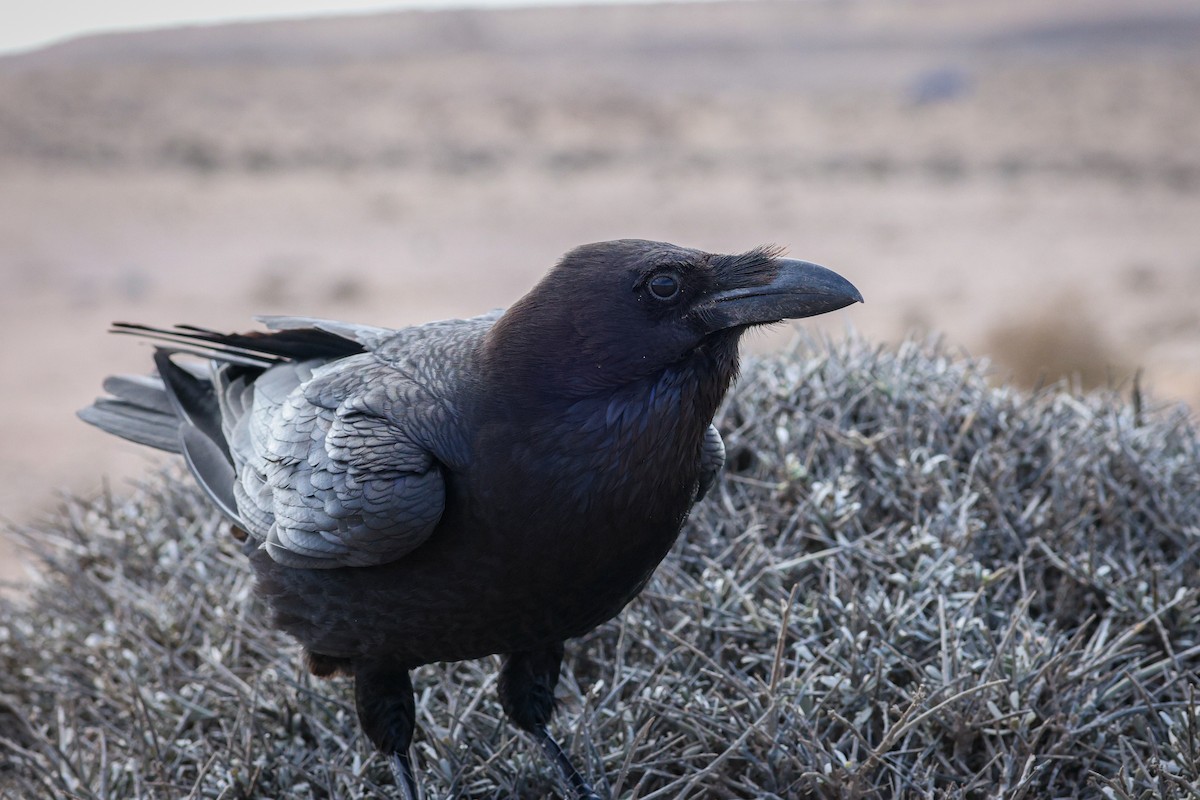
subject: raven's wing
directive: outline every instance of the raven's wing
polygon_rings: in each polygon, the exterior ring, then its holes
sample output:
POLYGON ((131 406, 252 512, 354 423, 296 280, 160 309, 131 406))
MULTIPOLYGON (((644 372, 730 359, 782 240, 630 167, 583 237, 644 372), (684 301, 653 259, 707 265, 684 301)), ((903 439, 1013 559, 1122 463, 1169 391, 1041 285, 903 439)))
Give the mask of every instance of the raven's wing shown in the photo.
POLYGON ((695 501, 703 499, 714 485, 725 462, 726 454, 722 438, 716 427, 710 424, 706 430, 700 453, 700 479, 695 501))
MULTIPOLYGON (((274 366, 249 382, 234 365, 216 379, 237 479, 233 489, 239 513, 252 537, 260 540, 272 559, 287 566, 317 568, 376 565, 397 559, 419 546, 432 534, 445 508, 445 464, 459 459, 465 446, 455 389, 477 342, 492 321, 479 318, 356 336, 367 352, 327 362, 291 362, 274 366)), ((280 330, 316 322, 289 318, 265 321, 280 330)), ((341 335, 350 334, 349 326, 320 322, 321 329, 341 335)))
POLYGON ((155 352, 159 376, 152 379, 112 379, 105 385, 116 397, 102 399, 80 414, 86 421, 131 440, 183 454, 195 478, 213 501, 276 561, 289 566, 319 568, 374 565, 394 560, 415 549, 433 533, 445 504, 445 469, 465 462, 466 439, 456 400, 479 342, 499 314, 494 313, 469 320, 453 320, 396 330, 304 318, 264 318, 269 333, 225 334, 184 325, 169 330, 117 323, 116 330, 168 343, 155 352), (209 359, 207 374, 180 366, 172 358, 180 353, 209 359))
POLYGON ((373 565, 397 559, 423 543, 436 527, 444 508, 445 488, 441 467, 421 435, 434 421, 426 417, 438 407, 421 386, 368 353, 324 364, 292 363, 272 367, 251 383, 235 377, 219 392, 231 408, 236 403, 247 410, 241 417, 235 417, 229 442, 237 478, 233 488, 237 509, 250 535, 262 542, 272 559, 288 566, 317 568, 373 565))

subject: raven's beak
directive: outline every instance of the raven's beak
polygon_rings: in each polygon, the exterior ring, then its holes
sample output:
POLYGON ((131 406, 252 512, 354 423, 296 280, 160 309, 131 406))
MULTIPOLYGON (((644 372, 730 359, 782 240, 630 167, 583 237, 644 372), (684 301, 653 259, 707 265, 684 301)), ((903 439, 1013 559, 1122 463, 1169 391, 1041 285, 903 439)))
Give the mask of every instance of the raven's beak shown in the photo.
POLYGON ((704 305, 703 314, 706 325, 712 331, 814 316, 837 310, 856 302, 864 302, 861 293, 848 281, 833 271, 812 263, 789 258, 777 258, 778 272, 768 283, 725 290, 712 295, 704 305))

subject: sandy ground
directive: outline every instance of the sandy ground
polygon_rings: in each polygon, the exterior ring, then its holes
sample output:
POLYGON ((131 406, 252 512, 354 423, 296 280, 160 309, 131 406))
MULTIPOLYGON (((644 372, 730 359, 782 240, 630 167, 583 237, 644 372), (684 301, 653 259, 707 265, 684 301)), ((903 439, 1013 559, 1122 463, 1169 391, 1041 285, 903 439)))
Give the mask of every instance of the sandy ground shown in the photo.
MULTIPOLYGON (((89 429, 72 417, 110 372, 146 370, 148 351, 131 340, 102 333, 111 319, 244 328, 255 313, 298 313, 401 325, 510 304, 571 245, 608 238, 644 236, 729 252, 769 241, 846 274, 863 290, 867 304, 807 326, 838 332, 849 326, 880 342, 930 330, 1022 380, 1077 371, 1093 384, 1141 368, 1155 396, 1200 405, 1200 53, 1200 9, 1183 0, 977 4, 862 0, 850 3, 749 3, 410 14, 99 37, 0 61, 0 334, 2 349, 0 516, 21 525, 52 509, 60 492, 95 492, 105 479, 117 489, 154 456, 89 429)), ((778 330, 754 341, 761 350, 787 338, 778 330)))

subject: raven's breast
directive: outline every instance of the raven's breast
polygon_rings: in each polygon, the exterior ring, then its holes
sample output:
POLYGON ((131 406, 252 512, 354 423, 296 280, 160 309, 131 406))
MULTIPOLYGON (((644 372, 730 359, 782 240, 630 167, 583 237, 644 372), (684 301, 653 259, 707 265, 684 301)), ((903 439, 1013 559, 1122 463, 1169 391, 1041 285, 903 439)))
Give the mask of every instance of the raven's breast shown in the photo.
POLYGON ((438 526, 425 543, 399 560, 375 567, 314 571, 281 568, 264 557, 255 559, 262 589, 273 605, 279 626, 296 636, 311 652, 344 658, 388 656, 410 666, 436 661, 453 661, 536 648, 581 635, 618 614, 645 585, 678 536, 699 485, 701 445, 718 398, 666 382, 628 397, 614 396, 579 403, 558 414, 516 416, 496 413, 477 420, 469 460, 445 473, 446 507, 438 526))

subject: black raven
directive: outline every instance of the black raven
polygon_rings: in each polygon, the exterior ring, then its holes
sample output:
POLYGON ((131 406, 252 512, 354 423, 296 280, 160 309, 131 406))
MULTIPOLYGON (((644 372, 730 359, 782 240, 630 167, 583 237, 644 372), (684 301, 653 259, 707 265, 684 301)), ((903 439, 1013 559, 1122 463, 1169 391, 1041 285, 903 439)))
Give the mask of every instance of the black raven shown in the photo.
POLYGON ((156 378, 114 377, 105 381, 107 396, 79 413, 85 421, 135 442, 183 454, 198 484, 236 527, 278 626, 298 639, 313 673, 353 675, 359 721, 370 740, 387 756, 408 800, 418 797, 408 754, 416 716, 409 670, 424 664, 504 654, 498 694, 511 721, 538 739, 578 798, 597 797, 547 731, 565 640, 582 635, 619 613, 642 589, 675 540, 692 505, 711 487, 724 460, 724 446, 711 421, 738 368, 738 339, 752 326, 833 311, 863 299, 849 282, 827 269, 761 247, 739 255, 716 255, 659 242, 626 240, 584 245, 572 251, 507 312, 395 330, 305 318, 262 318, 270 333, 225 334, 185 325, 168 330, 118 323, 117 331, 156 338, 156 378), (180 353, 204 357, 207 369, 175 361, 180 353))

